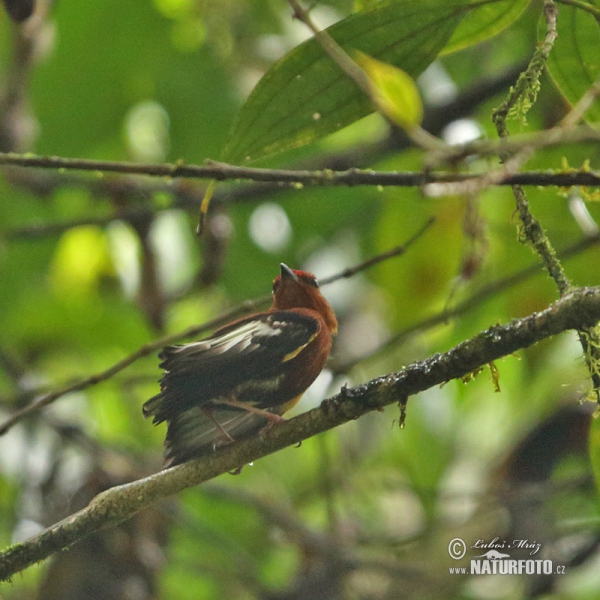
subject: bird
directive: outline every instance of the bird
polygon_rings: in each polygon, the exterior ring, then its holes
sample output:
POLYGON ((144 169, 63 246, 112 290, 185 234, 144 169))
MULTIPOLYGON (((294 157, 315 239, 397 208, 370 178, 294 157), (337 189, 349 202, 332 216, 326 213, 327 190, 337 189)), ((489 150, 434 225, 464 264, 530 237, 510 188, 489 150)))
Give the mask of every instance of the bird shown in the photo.
POLYGON ((160 381, 160 392, 142 405, 145 418, 153 417, 153 424, 167 423, 164 456, 164 469, 209 454, 224 445, 265 432, 272 425, 283 420, 282 415, 294 407, 325 366, 338 325, 334 311, 320 291, 318 281, 312 273, 291 269, 281 262, 280 273, 273 282, 273 302, 269 310, 244 317, 222 327, 205 339, 187 344, 164 347, 159 356, 164 373, 160 381))

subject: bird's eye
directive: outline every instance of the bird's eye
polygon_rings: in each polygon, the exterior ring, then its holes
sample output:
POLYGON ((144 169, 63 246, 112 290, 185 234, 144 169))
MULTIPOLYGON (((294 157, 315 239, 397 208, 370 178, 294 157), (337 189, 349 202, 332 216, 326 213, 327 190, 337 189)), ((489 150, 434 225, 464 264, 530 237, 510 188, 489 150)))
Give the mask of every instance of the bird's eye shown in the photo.
POLYGON ((300 280, 305 284, 315 288, 319 288, 319 284, 316 278, 310 274, 304 273, 302 273, 299 277, 300 280))

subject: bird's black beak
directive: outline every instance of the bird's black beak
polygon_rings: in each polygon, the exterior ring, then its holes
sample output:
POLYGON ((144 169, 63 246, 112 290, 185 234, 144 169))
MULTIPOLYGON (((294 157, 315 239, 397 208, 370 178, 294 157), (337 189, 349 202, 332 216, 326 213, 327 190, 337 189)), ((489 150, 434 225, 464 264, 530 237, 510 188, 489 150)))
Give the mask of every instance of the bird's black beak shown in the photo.
POLYGON ((283 263, 280 263, 280 267, 281 279, 290 279, 296 282, 298 282, 298 278, 296 274, 289 267, 283 263))

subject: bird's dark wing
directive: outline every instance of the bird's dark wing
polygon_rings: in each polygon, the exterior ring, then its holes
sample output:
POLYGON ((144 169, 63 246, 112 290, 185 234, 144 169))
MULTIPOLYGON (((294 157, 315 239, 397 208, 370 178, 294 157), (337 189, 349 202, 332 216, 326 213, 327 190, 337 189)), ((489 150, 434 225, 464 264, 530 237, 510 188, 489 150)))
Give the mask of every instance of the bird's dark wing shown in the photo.
MULTIPOLYGON (((276 392, 284 374, 287 363, 297 356, 318 334, 320 325, 318 320, 308 315, 289 310, 263 313, 243 319, 217 331, 213 336, 201 341, 180 346, 166 347, 160 355, 165 373, 161 380, 161 393, 146 402, 144 409, 145 417, 154 416, 154 422, 171 421, 189 408, 206 406, 219 398, 226 398, 242 389, 247 393, 255 390, 258 397, 276 392)), ((280 399, 282 403, 292 399, 284 396, 280 399)))

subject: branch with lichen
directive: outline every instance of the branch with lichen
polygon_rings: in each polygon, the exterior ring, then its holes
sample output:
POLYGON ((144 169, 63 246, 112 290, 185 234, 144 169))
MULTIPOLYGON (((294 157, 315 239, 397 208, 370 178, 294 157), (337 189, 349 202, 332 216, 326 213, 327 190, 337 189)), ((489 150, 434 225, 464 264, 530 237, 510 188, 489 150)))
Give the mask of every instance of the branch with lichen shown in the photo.
POLYGON ((600 319, 600 287, 573 289, 546 309, 501 326, 494 326, 442 354, 437 354, 400 370, 377 378, 353 388, 343 388, 339 394, 323 402, 321 406, 278 425, 263 435, 248 439, 217 450, 214 454, 185 463, 131 483, 112 488, 100 494, 84 509, 59 522, 26 541, 12 546, 0 554, 0 580, 7 580, 16 573, 72 545, 96 531, 123 521, 153 502, 242 467, 251 462, 389 405, 398 404, 404 408, 409 397, 443 383, 464 377, 491 362, 567 330, 593 327, 600 319))
POLYGON ((540 78, 557 37, 556 21, 558 10, 552 0, 544 0, 544 14, 546 19, 547 29, 544 41, 536 50, 527 68, 519 77, 516 83, 510 90, 507 98, 494 112, 492 118, 501 138, 507 137, 509 133, 506 123, 508 118, 516 118, 523 120, 527 112, 536 100, 540 85, 540 78))
MULTIPOLYGON (((506 120, 518 110, 521 118, 524 118, 526 108, 535 98, 539 85, 539 79, 544 68, 557 36, 556 23, 558 10, 552 0, 544 0, 544 14, 546 18, 547 30, 545 40, 537 49, 527 68, 518 79, 514 87, 511 87, 508 97, 493 113, 492 118, 500 138, 506 138, 510 135, 506 120)), ((559 262, 556 258, 555 252, 550 242, 538 221, 533 217, 523 188, 519 184, 512 187, 523 228, 521 239, 528 242, 538 253, 550 275, 555 282, 561 294, 565 293, 569 288, 570 284, 559 262)), ((508 161, 512 155, 508 151, 499 154, 503 163, 508 161)))
MULTIPOLYGON (((429 184, 461 182, 477 179, 482 175, 431 170, 402 172, 352 168, 340 171, 328 169, 275 169, 239 166, 209 160, 203 165, 176 163, 150 164, 67 158, 63 157, 8 153, 0 153, 0 165, 61 171, 61 176, 67 171, 86 171, 101 175, 112 173, 166 178, 170 180, 189 179, 241 180, 276 184, 280 190, 282 184, 292 188, 318 186, 420 187, 429 184)), ((559 138, 554 130, 497 142, 477 142, 449 147, 446 155, 434 154, 435 160, 455 163, 471 156, 488 156, 495 154, 510 153, 521 148, 536 149, 564 144, 600 141, 600 133, 585 126, 571 131, 566 131, 559 138)), ((547 171, 534 171, 509 174, 493 183, 501 186, 514 185, 555 186, 568 187, 577 185, 600 186, 600 172, 583 169, 577 172, 547 171)), ((89 184, 93 192, 101 194, 119 193, 121 184, 125 193, 134 193, 141 185, 138 180, 112 183, 108 181, 89 184)), ((150 192, 179 193, 185 194, 187 190, 179 190, 172 181, 148 188, 150 192)), ((86 181, 65 179, 65 185, 89 185, 86 181)))
MULTIPOLYGON (((500 138, 505 139, 510 136, 506 121, 517 113, 522 118, 535 100, 539 86, 539 80, 557 36, 556 26, 558 9, 552 0, 544 0, 544 14, 546 22, 546 35, 544 41, 537 49, 528 67, 521 75, 511 89, 507 98, 494 112, 492 118, 500 138)), ((550 241, 539 222, 531 213, 524 189, 519 185, 513 185, 512 189, 523 228, 521 238, 532 246, 538 254, 549 274, 555 282, 561 297, 571 290, 571 284, 562 266, 550 241)), ((583 328, 578 333, 584 356, 590 375, 596 399, 600 404, 600 333, 597 327, 583 328)), ((579 118, 585 111, 585 106, 579 106, 572 111, 579 118)), ((598 91, 596 81, 588 94, 593 100, 598 91)), ((512 159, 510 153, 500 153, 501 160, 505 163, 512 159)), ((573 125, 573 117, 565 119, 564 128, 555 128, 561 130, 573 125)))

